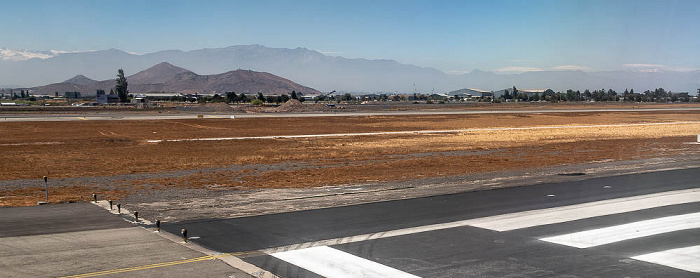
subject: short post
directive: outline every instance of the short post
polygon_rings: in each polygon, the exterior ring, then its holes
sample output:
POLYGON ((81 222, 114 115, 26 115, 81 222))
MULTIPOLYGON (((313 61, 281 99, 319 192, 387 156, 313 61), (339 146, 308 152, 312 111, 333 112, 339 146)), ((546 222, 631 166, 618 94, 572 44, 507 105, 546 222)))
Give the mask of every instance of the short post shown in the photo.
POLYGON ((109 205, 110 209, 110 211, 113 210, 113 201, 112 200, 108 200, 109 205))
MULTIPOLYGON (((48 204, 48 180, 47 176, 43 176, 43 179, 45 183, 45 191, 46 201, 48 204)), ((700 140, 700 136, 699 134, 699 138, 700 140)))
POLYGON ((160 232, 160 223, 161 225, 160 220, 156 220, 156 223, 157 231, 160 232))
POLYGON ((183 238, 184 242, 186 243, 188 242, 187 231, 184 227, 181 231, 183 238))
POLYGON ((119 202, 117 205, 118 214, 120 214, 121 205, 119 202))
POLYGON ((134 212, 135 220, 138 224, 138 211, 136 211, 134 212))
POLYGON ((97 194, 92 194, 92 196, 94 200, 95 203, 97 203, 97 194))

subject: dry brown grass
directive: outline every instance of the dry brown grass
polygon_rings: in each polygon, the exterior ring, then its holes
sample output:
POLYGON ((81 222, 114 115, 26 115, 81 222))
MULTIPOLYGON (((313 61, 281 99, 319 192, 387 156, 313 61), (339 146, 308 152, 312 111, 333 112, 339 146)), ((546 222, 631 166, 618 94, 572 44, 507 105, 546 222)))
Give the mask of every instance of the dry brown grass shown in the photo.
MULTIPOLYGON (((293 139, 146 143, 147 139, 161 139, 308 134, 388 131, 567 125, 624 124, 688 121, 700 121, 700 111, 669 112, 583 113, 373 117, 277 118, 144 121, 30 122, 28 123, 0 123, 0 180, 37 179, 46 174, 52 177, 83 177, 185 169, 196 169, 254 164, 298 163, 302 169, 223 171, 179 177, 127 182, 121 191, 111 192, 116 199, 143 186, 149 188, 188 187, 213 189, 308 187, 455 175, 579 163, 609 159, 621 160, 694 153, 700 153, 698 145, 683 145, 683 141, 692 141, 700 131, 700 123, 644 126, 576 127, 549 129, 500 130, 473 131, 456 134, 416 134, 293 139), (462 152, 496 150, 495 152, 471 154, 462 152), (320 165, 326 168, 315 168, 308 165, 320 165)), ((37 203, 37 192, 30 191, 1 191, 0 205, 25 205, 37 203)), ((90 195, 94 189, 89 186, 74 185, 52 195, 63 202, 90 195)))

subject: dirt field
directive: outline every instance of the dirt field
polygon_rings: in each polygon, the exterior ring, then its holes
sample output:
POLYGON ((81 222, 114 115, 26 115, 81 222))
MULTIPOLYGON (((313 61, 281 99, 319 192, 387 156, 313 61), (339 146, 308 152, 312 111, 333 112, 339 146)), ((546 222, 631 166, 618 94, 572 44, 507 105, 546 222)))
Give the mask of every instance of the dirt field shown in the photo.
POLYGON ((39 181, 44 174, 63 183, 50 189, 51 202, 85 200, 94 192, 115 200, 146 191, 166 191, 172 188, 205 189, 214 192, 220 190, 244 190, 264 188, 301 188, 451 176, 602 161, 640 159, 667 156, 700 154, 700 145, 684 144, 694 141, 700 130, 700 111, 662 111, 658 112, 626 112, 414 116, 220 119, 133 121, 16 122, 0 124, 0 206, 32 205, 43 198, 43 184, 39 181), (355 136, 324 138, 263 139, 148 143, 147 140, 285 135, 297 135, 446 129, 483 129, 455 133, 355 136))

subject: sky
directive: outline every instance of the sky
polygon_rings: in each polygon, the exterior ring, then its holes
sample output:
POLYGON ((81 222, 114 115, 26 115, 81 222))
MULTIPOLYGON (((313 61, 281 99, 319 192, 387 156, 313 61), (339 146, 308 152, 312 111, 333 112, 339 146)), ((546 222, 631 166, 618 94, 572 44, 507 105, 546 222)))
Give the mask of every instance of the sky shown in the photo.
POLYGON ((619 70, 673 70, 686 71, 700 69, 700 0, 672 1, 559 0, 555 1, 411 1, 407 0, 297 1, 206 1, 109 1, 103 0, 69 1, 0 0, 0 47, 19 50, 38 50, 85 51, 115 48, 134 53, 146 53, 170 49, 191 50, 253 44, 286 48, 304 47, 329 55, 349 58, 390 59, 403 63, 435 68, 448 73, 465 73, 477 69, 506 73, 543 70, 573 70, 596 71, 619 70))

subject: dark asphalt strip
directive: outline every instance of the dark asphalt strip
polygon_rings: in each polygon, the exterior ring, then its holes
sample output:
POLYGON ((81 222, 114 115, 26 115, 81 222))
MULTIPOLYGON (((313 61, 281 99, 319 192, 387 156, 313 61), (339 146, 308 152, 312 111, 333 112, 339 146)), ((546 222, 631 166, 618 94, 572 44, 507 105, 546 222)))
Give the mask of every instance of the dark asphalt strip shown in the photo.
POLYGON ((501 214, 562 206, 608 199, 627 197, 682 189, 697 188, 700 175, 698 168, 599 178, 558 184, 541 184, 519 187, 438 196, 296 212, 230 219, 214 219, 164 224, 164 229, 178 235, 181 228, 187 228, 191 235, 200 237, 197 242, 212 249, 224 252, 249 251, 314 241, 427 225, 501 214))

